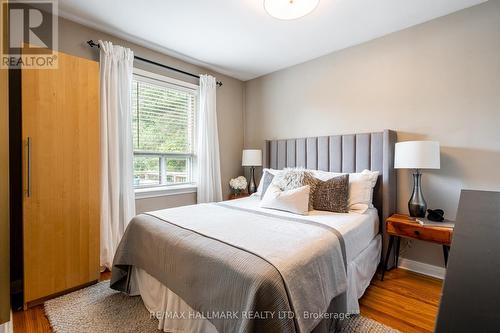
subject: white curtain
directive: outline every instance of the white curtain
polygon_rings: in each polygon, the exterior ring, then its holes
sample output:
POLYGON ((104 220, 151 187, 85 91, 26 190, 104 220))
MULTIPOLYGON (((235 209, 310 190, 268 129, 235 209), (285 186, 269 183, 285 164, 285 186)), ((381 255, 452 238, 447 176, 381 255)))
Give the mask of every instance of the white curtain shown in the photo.
POLYGON ((134 54, 130 49, 115 45, 110 42, 99 41, 100 49, 100 67, 101 155, 101 207, 100 238, 100 262, 101 268, 111 268, 114 255, 120 240, 128 223, 135 214, 135 200, 133 186, 133 144, 131 120, 131 95, 134 54))
POLYGON ((219 147, 216 106, 216 79, 209 75, 200 75, 200 102, 198 122, 197 159, 198 172, 197 191, 197 195, 198 203, 217 202, 222 200, 219 147))

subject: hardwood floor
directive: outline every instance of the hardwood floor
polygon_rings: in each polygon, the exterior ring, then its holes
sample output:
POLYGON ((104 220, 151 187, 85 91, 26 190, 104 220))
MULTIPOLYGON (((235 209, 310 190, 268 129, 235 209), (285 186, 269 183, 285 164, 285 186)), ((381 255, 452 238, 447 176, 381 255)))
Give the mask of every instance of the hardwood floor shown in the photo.
POLYGON ((403 269, 394 269, 386 273, 383 283, 378 277, 373 279, 371 284, 360 301, 361 313, 363 316, 371 318, 386 325, 406 333, 421 332, 433 332, 441 295, 442 284, 441 280, 411 272, 403 269))
MULTIPOLYGON (((362 315, 373 319, 406 333, 419 332, 433 332, 443 281, 400 269, 396 269, 386 273, 383 283, 376 276, 360 302, 362 315)), ((26 310, 13 313, 13 324, 15 333, 52 333, 42 305, 26 310)), ((106 272, 101 275, 101 280, 106 280, 110 278, 110 273, 106 272)))

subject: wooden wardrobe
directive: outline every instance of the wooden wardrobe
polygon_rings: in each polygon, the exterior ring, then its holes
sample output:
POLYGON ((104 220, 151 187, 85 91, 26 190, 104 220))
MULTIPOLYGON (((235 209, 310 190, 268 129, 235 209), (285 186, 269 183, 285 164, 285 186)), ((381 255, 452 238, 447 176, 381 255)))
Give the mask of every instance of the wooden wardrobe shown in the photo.
POLYGON ((24 271, 24 306, 30 306, 57 295, 95 282, 99 279, 100 161, 99 138, 99 66, 97 62, 58 52, 58 69, 23 69, 21 74, 22 90, 23 186, 23 249, 24 271))

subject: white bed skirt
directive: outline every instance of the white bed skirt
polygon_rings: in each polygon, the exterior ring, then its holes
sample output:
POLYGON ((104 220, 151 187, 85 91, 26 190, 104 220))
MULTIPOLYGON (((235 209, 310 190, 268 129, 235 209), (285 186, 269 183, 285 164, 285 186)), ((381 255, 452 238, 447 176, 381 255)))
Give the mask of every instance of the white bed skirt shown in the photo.
POLYGON ((359 314, 360 312, 359 304, 358 300, 362 297, 367 287, 369 286, 372 279, 376 272, 380 260, 382 248, 382 237, 380 234, 376 236, 362 252, 347 265, 347 279, 348 283, 347 294, 347 312, 353 314, 359 314))
MULTIPOLYGON (((141 295, 143 301, 146 307, 159 321, 158 328, 166 332, 185 332, 216 333, 217 331, 214 325, 208 320, 204 318, 200 318, 197 312, 190 307, 184 300, 143 270, 134 268, 131 281, 131 295, 141 295)), ((348 263, 347 270, 348 287, 347 292, 347 309, 348 313, 355 314, 360 313, 358 300, 364 293, 375 273, 380 260, 381 250, 381 235, 377 235, 369 244, 355 259, 348 263)))

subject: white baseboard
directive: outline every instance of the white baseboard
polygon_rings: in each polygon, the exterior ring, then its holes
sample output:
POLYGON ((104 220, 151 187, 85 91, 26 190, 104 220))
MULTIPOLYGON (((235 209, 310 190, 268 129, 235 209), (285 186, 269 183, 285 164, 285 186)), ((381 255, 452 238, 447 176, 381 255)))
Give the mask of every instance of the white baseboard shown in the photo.
POLYGON ((400 268, 412 271, 418 273, 434 277, 440 279, 444 279, 446 271, 445 267, 436 266, 404 258, 399 257, 398 268, 400 268))
POLYGON ((12 313, 11 311, 10 317, 10 321, 3 324, 0 324, 0 333, 13 333, 12 317, 12 313))

